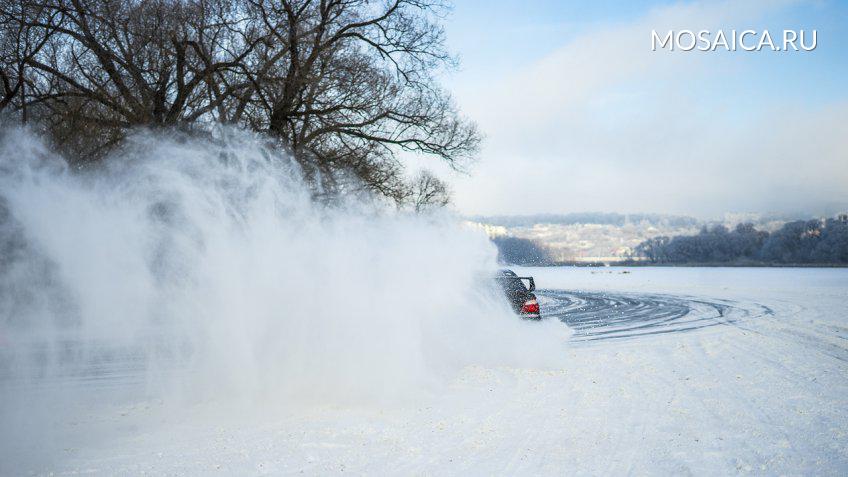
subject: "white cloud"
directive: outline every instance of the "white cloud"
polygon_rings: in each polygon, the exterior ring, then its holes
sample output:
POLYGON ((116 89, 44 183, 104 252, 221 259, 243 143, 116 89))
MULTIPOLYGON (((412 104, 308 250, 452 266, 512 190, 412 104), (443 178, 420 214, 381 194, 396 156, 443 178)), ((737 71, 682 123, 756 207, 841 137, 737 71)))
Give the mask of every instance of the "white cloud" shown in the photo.
POLYGON ((717 214, 730 210, 812 210, 824 203, 848 203, 848 175, 846 103, 837 101, 824 105, 805 101, 797 88, 811 85, 787 85, 786 94, 760 94, 758 81, 781 82, 773 64, 794 59, 784 56, 769 63, 753 56, 776 53, 651 52, 650 30, 764 28, 768 17, 784 10, 790 2, 713 2, 681 5, 654 10, 638 21, 600 28, 579 37, 521 71, 483 84, 459 84, 456 90, 462 108, 479 123, 488 136, 481 161, 470 178, 456 178, 455 187, 459 209, 469 213, 525 213, 547 211, 603 210, 717 214))

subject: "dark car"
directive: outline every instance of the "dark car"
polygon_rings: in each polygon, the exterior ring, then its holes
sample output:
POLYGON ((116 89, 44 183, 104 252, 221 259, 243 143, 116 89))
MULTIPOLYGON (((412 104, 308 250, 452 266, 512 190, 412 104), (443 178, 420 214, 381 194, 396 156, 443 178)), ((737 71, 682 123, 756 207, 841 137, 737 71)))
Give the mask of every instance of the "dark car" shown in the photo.
POLYGON ((537 320, 541 318, 539 305, 536 297, 533 292, 535 289, 535 283, 532 277, 520 277, 511 270, 505 269, 499 271, 496 280, 500 286, 515 312, 524 318, 537 320), (523 284, 526 280, 528 285, 523 284))

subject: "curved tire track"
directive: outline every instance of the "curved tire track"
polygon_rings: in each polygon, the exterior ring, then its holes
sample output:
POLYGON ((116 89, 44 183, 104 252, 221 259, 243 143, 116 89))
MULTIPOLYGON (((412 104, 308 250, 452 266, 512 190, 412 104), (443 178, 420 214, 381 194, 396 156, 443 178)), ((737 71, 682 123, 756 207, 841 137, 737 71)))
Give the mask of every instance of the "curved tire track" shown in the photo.
POLYGON ((741 320, 771 314, 770 308, 760 305, 743 305, 739 303, 715 299, 711 300, 691 297, 654 294, 551 290, 541 290, 536 293, 541 299, 543 315, 560 319, 574 330, 573 341, 588 341, 625 339, 658 334, 686 332, 721 325, 734 324, 741 320))

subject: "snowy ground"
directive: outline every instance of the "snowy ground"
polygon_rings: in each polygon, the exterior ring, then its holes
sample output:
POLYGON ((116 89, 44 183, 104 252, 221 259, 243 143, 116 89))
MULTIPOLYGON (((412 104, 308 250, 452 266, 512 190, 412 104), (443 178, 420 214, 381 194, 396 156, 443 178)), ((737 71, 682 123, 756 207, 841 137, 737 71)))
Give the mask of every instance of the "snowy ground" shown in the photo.
MULTIPOLYGON (((89 412, 33 418, 29 436, 2 435, 1 474, 144 474, 325 474, 329 473, 490 475, 635 474, 715 475, 733 473, 846 475, 848 465, 848 269, 641 269, 549 269, 520 270, 535 275, 545 313, 561 317, 574 329, 564 367, 555 369, 468 367, 437 395, 427 394, 398 403, 324 407, 250 406, 223 411, 216 402, 200 402, 174 410, 160 402, 137 400, 91 407, 89 412), (33 435, 40 444, 36 450, 31 445, 33 435)), ((74 386, 110 386, 109 377, 92 384, 75 382, 74 386)))

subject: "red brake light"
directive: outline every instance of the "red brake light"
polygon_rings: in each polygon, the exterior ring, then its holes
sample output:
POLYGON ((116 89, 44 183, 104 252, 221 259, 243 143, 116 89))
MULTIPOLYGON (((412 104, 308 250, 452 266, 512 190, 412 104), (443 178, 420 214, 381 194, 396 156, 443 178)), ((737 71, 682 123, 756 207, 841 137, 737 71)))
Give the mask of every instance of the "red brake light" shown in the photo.
POLYGON ((522 307, 522 313, 538 314, 540 311, 539 305, 536 299, 530 299, 525 302, 522 307))

